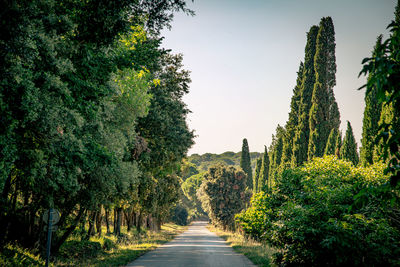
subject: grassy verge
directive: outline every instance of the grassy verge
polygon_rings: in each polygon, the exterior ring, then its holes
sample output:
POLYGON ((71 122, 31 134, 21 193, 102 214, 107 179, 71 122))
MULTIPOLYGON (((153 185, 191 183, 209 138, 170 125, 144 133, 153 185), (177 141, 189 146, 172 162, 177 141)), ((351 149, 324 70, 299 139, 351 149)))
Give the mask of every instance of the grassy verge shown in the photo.
POLYGON ((230 246, 237 252, 244 255, 253 262, 256 266, 273 266, 271 262, 272 254, 276 251, 271 248, 253 240, 246 239, 242 234, 224 231, 220 229, 213 226, 208 226, 209 230, 215 233, 220 237, 227 241, 230 246))
MULTIPOLYGON (((76 251, 74 241, 73 239, 68 240, 63 246, 60 252, 60 255, 55 262, 54 266, 118 266, 125 265, 139 257, 145 253, 156 248, 161 245, 171 240, 179 233, 183 232, 188 227, 186 227, 168 223, 163 225, 161 231, 157 233, 149 231, 138 233, 134 231, 129 232, 123 231, 122 236, 118 238, 112 235, 107 235, 103 237, 93 237, 88 242, 97 243, 96 248, 87 250, 83 249, 76 251)), ((89 246, 85 245, 85 249, 89 246)))
MULTIPOLYGON (((188 227, 167 223, 162 226, 162 230, 158 233, 149 231, 145 231, 140 233, 133 231, 128 232, 123 227, 121 236, 117 237, 113 235, 105 235, 101 237, 94 237, 82 242, 78 236, 72 236, 62 246, 59 253, 50 265, 51 266, 123 266, 129 263, 145 253, 173 239, 178 234, 184 231, 188 227)), ((36 252, 22 249, 17 246, 8 245, 0 250, 0 266, 44 266, 44 260, 40 258, 36 252)))

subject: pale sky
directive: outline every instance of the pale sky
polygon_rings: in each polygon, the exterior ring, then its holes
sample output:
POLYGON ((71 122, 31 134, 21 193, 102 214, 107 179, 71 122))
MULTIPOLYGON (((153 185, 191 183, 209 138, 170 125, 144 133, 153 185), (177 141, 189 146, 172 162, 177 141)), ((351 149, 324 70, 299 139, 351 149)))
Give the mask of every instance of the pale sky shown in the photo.
POLYGON ((163 46, 183 55, 185 68, 191 71, 191 80, 190 93, 183 98, 192 112, 188 118, 189 127, 195 130, 196 143, 189 151, 189 155, 195 153, 222 153, 226 151, 240 152, 243 138, 247 138, 251 151, 263 152, 265 145, 269 146, 277 125, 284 126, 287 121, 292 91, 295 86, 299 62, 304 60, 304 50, 306 42, 306 34, 312 25, 318 25, 321 18, 325 16, 331 16, 335 27, 336 46, 337 84, 334 89, 341 116, 341 129, 344 135, 347 120, 351 122, 359 148, 361 144, 362 120, 364 108, 364 91, 356 91, 365 81, 364 77, 357 78, 362 67, 361 62, 363 58, 369 57, 378 35, 387 33, 386 27, 394 17, 395 0, 245 0, 197 0, 188 3, 189 7, 196 12, 196 16, 192 17, 181 14, 175 16, 171 31, 165 30, 162 34, 165 38, 163 46))

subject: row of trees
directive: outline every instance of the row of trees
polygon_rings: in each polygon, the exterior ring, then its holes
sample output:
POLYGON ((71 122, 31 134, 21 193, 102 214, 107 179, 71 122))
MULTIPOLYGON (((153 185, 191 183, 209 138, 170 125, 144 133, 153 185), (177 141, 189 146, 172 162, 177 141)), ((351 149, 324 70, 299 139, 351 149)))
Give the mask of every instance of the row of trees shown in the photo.
MULTIPOLYGON (((264 165, 264 173, 263 180, 272 183, 275 177, 286 168, 299 166, 315 157, 320 157, 324 155, 333 155, 350 160, 356 165, 359 161, 356 143, 351 125, 347 122, 347 129, 343 140, 339 129, 340 123, 340 114, 333 90, 336 83, 335 36, 333 23, 330 17, 321 18, 320 24, 312 26, 307 34, 307 39, 304 62, 300 62, 296 83, 294 88, 290 106, 289 118, 284 127, 278 125, 276 132, 272 137, 272 141, 268 153, 269 157, 261 160, 260 166, 264 165)), ((256 171, 255 176, 259 175, 260 171, 256 171)))
MULTIPOLYGON (((253 190, 253 197, 249 207, 235 217, 239 229, 246 235, 278 249, 273 258, 276 264, 286 266, 399 266, 400 236, 399 165, 400 159, 399 88, 400 0, 396 6, 395 19, 389 26, 391 32, 389 38, 385 41, 379 36, 371 57, 363 60, 364 65, 360 75, 364 74, 368 76, 364 117, 361 161, 358 157, 356 144, 349 121, 344 139, 339 131, 339 115, 331 89, 334 84, 334 59, 332 39, 333 26, 329 18, 323 18, 319 27, 313 26, 308 34, 305 63, 301 64, 287 124, 284 128, 279 126, 269 153, 270 165, 270 177, 274 177, 272 185, 260 191, 253 190), (302 101, 307 95, 312 101, 307 108, 302 101), (311 55, 314 59, 314 68, 309 68, 311 55), (321 34, 326 36, 325 41, 320 43, 321 34), (313 85, 312 97, 308 93, 312 83, 313 85), (295 113, 308 108, 309 113, 295 113), (303 122, 308 118, 309 124, 303 122)), ((261 165, 261 159, 257 165, 256 176, 259 176, 261 165)))
POLYGON ((189 130, 185 120, 189 111, 181 97, 188 92, 189 73, 182 69, 182 56, 172 54, 160 46, 161 42, 160 30, 171 23, 173 12, 180 11, 191 14, 183 0, 147 1, 73 1, 35 0, 31 1, 8 1, 3 4, 1 13, 0 60, 0 115, 1 119, 0 136, 0 244, 15 240, 25 247, 39 247, 45 244, 45 224, 40 218, 47 209, 56 208, 61 215, 54 238, 52 251, 56 252, 78 225, 89 221, 89 230, 85 235, 93 235, 94 223, 110 218, 110 212, 114 211, 115 225, 114 233, 119 234, 123 213, 127 224, 140 226, 146 218, 152 228, 158 229, 168 214, 170 206, 179 199, 179 164, 193 142, 193 132, 189 130))

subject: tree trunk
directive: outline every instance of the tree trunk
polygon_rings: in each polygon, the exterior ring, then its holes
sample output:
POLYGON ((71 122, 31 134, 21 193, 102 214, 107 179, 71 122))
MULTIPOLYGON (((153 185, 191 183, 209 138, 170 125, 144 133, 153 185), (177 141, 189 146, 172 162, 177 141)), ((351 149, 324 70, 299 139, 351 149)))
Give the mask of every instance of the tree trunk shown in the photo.
POLYGON ((98 211, 97 210, 96 223, 96 227, 97 233, 100 237, 102 234, 102 205, 100 205, 98 211))
POLYGON ((127 227, 127 228, 128 233, 131 229, 131 219, 129 210, 125 209, 124 208, 123 212, 125 219, 127 227))
POLYGON ((157 232, 161 231, 161 227, 162 223, 161 218, 157 218, 156 223, 157 223, 156 226, 156 230, 157 232))
POLYGON ((142 222, 142 214, 140 211, 137 217, 136 215, 137 219, 137 223, 136 224, 137 230, 140 234, 141 230, 142 222))
POLYGON ((111 233, 110 229, 109 220, 109 210, 107 207, 105 210, 105 218, 106 222, 107 234, 111 233))
POLYGON ((97 212, 95 211, 91 211, 93 212, 90 212, 89 218, 88 223, 89 221, 89 228, 87 234, 87 239, 88 241, 90 237, 95 235, 95 222, 97 214, 97 212))
POLYGON ((134 212, 132 212, 132 226, 138 227, 137 226, 136 217, 136 213, 134 212))
POLYGON ((114 235, 118 235, 117 236, 121 234, 121 230, 122 214, 122 207, 121 209, 120 207, 116 209, 116 225, 114 233, 114 235))
POLYGON ((77 216, 70 227, 66 229, 66 230, 61 238, 55 242, 54 242, 51 250, 52 252, 52 254, 57 254, 61 246, 69 236, 75 229, 81 219, 83 214, 84 214, 85 209, 81 207, 79 211, 77 216))

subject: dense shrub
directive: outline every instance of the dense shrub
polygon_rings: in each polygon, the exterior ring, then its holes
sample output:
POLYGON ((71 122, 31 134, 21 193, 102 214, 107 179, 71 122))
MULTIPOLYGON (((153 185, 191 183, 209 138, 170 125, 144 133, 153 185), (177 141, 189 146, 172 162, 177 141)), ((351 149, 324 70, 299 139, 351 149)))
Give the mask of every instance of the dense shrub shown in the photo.
POLYGON ((111 239, 105 238, 104 237, 103 247, 102 245, 103 250, 108 251, 112 250, 113 249, 117 248, 117 246, 111 239))
POLYGON ((100 253, 103 253, 100 242, 96 242, 85 240, 80 241, 76 240, 72 240, 65 242, 61 248, 58 254, 59 257, 64 258, 71 258, 73 257, 78 258, 93 258, 97 257, 100 253))
POLYGON ((384 165, 376 164, 367 168, 356 168, 349 162, 340 160, 333 156, 329 156, 322 158, 317 158, 300 168, 286 170, 282 174, 271 193, 260 193, 253 197, 250 208, 238 215, 236 219, 241 228, 247 235, 265 242, 278 248, 280 252, 275 255, 275 263, 290 266, 392 266, 400 263, 398 255, 400 251, 399 246, 400 235, 398 231, 390 222, 385 211, 386 202, 378 198, 371 198, 363 205, 354 205, 355 196, 363 189, 383 184, 388 181, 388 177, 383 174, 384 165))

